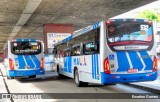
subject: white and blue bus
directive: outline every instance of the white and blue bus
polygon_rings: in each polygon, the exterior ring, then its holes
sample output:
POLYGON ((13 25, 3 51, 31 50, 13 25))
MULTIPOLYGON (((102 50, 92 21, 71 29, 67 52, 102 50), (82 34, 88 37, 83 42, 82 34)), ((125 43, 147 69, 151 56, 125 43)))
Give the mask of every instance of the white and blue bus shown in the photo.
POLYGON ((19 39, 8 41, 8 64, 9 66, 7 68, 7 77, 8 79, 12 79, 16 77, 24 77, 35 78, 37 74, 44 74, 44 45, 42 41, 33 39, 20 39, 19 37, 19 39))
POLYGON ((154 29, 153 24, 154 22, 142 19, 109 19, 111 20, 98 22, 83 29, 77 31, 73 33, 73 35, 63 40, 56 44, 54 49, 55 61, 55 67, 54 67, 57 71, 59 75, 64 75, 75 79, 76 86, 85 86, 89 84, 87 83, 106 84, 127 83, 132 82, 149 81, 156 80, 157 76, 157 67, 156 52, 156 48, 154 40, 154 29))

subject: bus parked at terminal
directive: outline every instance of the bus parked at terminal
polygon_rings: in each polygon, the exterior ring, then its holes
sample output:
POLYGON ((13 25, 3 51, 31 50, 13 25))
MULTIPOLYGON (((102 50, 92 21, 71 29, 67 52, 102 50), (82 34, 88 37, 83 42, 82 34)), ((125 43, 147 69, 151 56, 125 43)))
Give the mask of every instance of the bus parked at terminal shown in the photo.
POLYGON ((89 84, 87 83, 107 84, 125 83, 134 82, 149 81, 156 80, 157 76, 157 66, 156 51, 156 47, 154 41, 154 31, 153 22, 145 19, 111 19, 107 21, 101 21, 73 33, 73 35, 63 40, 56 44, 54 49, 55 61, 55 67, 54 67, 57 71, 59 75, 62 75, 74 78, 75 82, 77 86, 85 86, 89 84))
POLYGON ((14 40, 8 41, 8 64, 9 66, 7 68, 7 78, 9 79, 13 79, 15 77, 24 77, 35 78, 37 74, 44 74, 44 45, 42 41, 33 39, 18 39, 14 40))

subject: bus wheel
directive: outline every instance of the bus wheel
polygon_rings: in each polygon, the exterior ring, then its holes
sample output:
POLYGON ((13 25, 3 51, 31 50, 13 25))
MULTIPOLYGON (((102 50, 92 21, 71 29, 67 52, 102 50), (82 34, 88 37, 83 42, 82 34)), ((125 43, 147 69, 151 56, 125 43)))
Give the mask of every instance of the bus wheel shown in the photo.
POLYGON ((64 77, 60 72, 59 67, 57 65, 57 70, 58 78, 63 78, 64 77))
POLYGON ((87 85, 89 84, 85 82, 81 82, 79 79, 79 76, 77 68, 74 73, 74 79, 77 87, 89 86, 87 85))
POLYGON ((14 79, 14 77, 11 77, 7 76, 7 79, 14 79))
POLYGON ((36 78, 36 75, 31 75, 33 76, 29 76, 29 78, 36 78))

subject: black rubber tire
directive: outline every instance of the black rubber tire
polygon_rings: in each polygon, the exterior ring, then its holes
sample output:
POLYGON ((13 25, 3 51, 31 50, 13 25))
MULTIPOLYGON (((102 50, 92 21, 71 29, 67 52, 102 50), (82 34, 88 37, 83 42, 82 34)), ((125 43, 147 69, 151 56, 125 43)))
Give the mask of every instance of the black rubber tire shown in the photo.
POLYGON ((29 76, 29 78, 36 78, 36 75, 31 75, 33 76, 29 76))
POLYGON ((7 79, 14 79, 14 77, 11 77, 7 76, 7 79))
POLYGON ((65 76, 60 73, 58 65, 57 68, 58 78, 63 79, 65 76))
POLYGON ((116 83, 110 83, 112 84, 108 84, 111 85, 116 85, 116 83))
POLYGON ((8 76, 8 73, 6 69, 6 73, 7 79, 14 79, 14 77, 12 77, 8 76))
POLYGON ((88 86, 88 83, 87 82, 83 82, 79 80, 79 76, 77 68, 74 72, 74 80, 77 87, 84 87, 88 86))

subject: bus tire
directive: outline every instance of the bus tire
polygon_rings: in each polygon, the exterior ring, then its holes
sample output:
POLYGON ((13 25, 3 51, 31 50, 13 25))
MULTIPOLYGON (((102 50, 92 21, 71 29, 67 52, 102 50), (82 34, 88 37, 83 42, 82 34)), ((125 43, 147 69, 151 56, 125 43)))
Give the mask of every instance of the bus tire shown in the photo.
POLYGON ((8 79, 14 79, 14 77, 12 77, 8 76, 8 71, 6 71, 7 80, 8 79))
POLYGON ((36 78, 36 75, 31 75, 33 76, 29 76, 29 78, 36 78))
POLYGON ((60 72, 58 64, 57 66, 57 70, 58 78, 63 78, 64 77, 60 72))
POLYGON ((14 79, 14 77, 11 77, 7 76, 7 79, 14 79))
POLYGON ((111 85, 118 85, 115 83, 110 83, 112 84, 108 84, 111 85))
POLYGON ((74 80, 77 87, 83 87, 88 86, 88 83, 87 82, 83 82, 79 80, 79 74, 77 69, 75 69, 74 74, 74 80))

